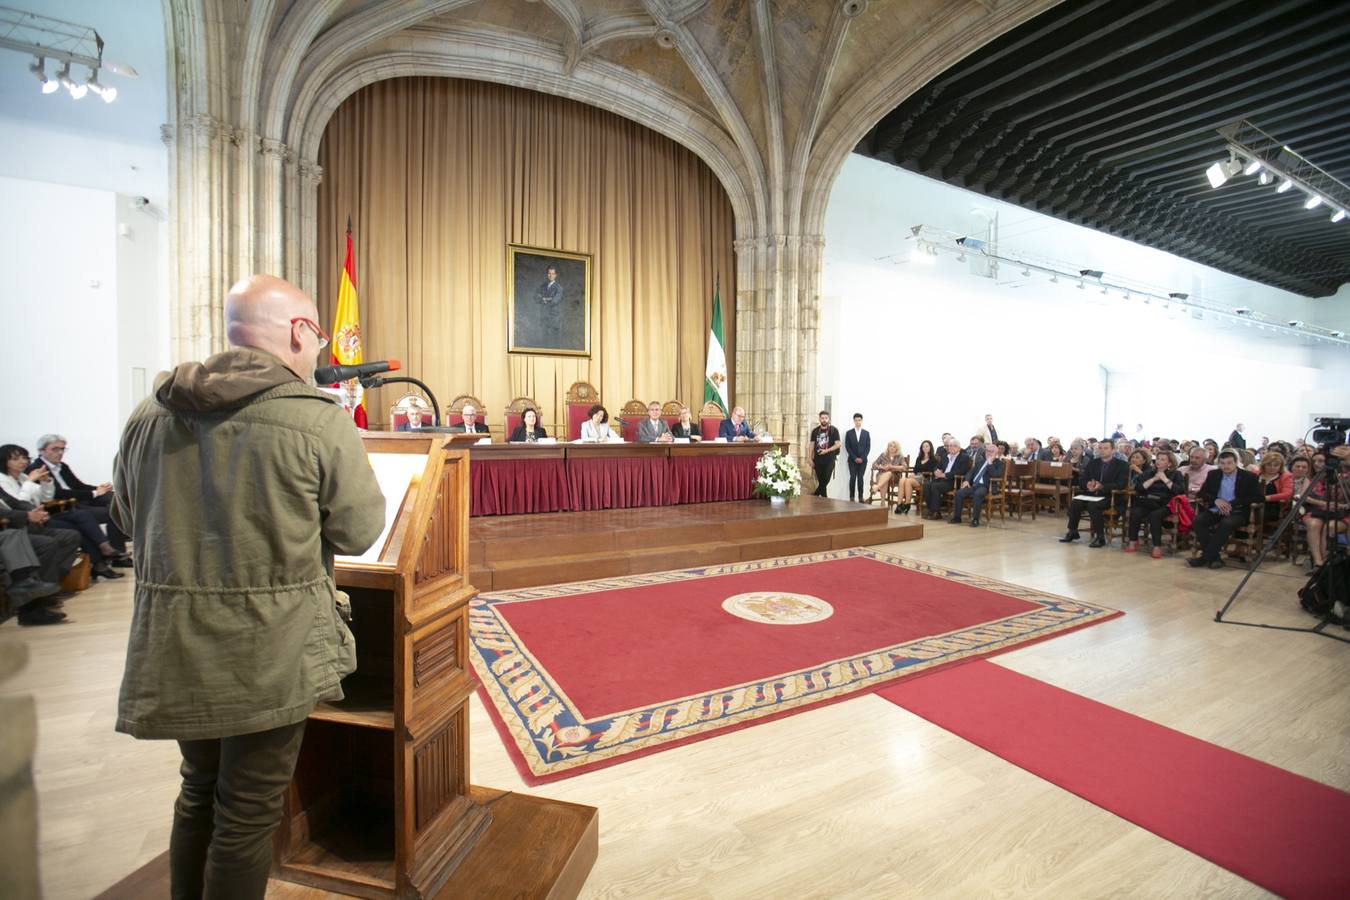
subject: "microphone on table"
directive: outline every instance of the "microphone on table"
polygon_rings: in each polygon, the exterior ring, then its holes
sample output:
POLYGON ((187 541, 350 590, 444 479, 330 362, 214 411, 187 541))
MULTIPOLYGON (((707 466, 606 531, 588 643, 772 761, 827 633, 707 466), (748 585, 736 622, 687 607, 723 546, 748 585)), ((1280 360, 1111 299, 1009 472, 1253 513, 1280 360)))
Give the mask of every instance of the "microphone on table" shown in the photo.
POLYGON ((355 378, 364 378, 378 373, 401 370, 401 365, 400 361, 392 359, 352 365, 331 365, 317 368, 314 373, 315 383, 320 385, 327 384, 333 384, 355 378))

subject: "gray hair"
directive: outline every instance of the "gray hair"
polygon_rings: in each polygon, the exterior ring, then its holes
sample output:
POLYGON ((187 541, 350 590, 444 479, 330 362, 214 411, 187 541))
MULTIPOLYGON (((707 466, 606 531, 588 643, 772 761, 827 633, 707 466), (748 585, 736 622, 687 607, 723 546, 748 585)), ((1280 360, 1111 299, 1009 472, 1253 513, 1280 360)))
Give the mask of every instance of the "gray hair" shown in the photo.
POLYGON ((62 435, 52 433, 48 433, 39 437, 36 442, 36 446, 39 451, 44 449, 51 444, 58 442, 68 443, 67 438, 62 435))

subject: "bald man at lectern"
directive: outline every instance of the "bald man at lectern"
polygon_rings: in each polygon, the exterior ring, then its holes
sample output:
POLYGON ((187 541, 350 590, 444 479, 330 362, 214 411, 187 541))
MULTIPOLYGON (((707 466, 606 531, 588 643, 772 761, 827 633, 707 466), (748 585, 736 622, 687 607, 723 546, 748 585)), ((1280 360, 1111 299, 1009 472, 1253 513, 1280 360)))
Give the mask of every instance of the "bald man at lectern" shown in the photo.
POLYGON ((354 639, 337 612, 333 556, 362 554, 383 532, 385 502, 352 418, 312 383, 318 353, 329 343, 311 298, 283 279, 257 274, 236 284, 224 299, 227 350, 200 362, 185 363, 157 378, 155 393, 134 411, 123 433, 115 470, 114 521, 133 538, 136 549, 134 605, 116 729, 141 739, 177 739, 182 757, 180 794, 175 805, 169 852, 172 896, 263 898, 266 889, 275 832, 301 745, 306 719, 318 702, 342 699, 341 679, 356 668, 354 639))

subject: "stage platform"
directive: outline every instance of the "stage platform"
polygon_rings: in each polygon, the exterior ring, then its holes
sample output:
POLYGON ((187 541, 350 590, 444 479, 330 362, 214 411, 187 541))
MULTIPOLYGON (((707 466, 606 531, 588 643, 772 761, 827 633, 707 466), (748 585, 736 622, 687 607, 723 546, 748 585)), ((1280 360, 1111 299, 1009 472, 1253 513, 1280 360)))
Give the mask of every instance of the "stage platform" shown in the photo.
POLYGON ((470 581, 480 591, 501 590, 690 567, 920 539, 923 535, 923 524, 891 519, 886 508, 804 495, 778 507, 759 500, 658 507, 475 518, 470 521, 470 581))

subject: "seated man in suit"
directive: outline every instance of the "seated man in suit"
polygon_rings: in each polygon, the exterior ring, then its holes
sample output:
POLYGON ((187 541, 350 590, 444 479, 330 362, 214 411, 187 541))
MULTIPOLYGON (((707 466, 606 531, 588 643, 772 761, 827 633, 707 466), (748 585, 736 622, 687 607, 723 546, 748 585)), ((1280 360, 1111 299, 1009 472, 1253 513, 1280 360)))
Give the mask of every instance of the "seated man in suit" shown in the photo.
POLYGON ((957 477, 964 476, 971 470, 971 460, 969 455, 962 451, 958 441, 951 437, 947 437, 944 442, 944 448, 938 452, 937 465, 930 480, 923 487, 925 511, 924 517, 930 519, 941 519, 941 496, 953 490, 957 477))
POLYGON ((670 443, 674 439, 669 426, 661 417, 661 404, 655 401, 648 403, 647 412, 647 418, 640 422, 637 431, 637 443, 650 443, 655 442, 670 443))
POLYGON ((1112 492, 1123 492, 1128 482, 1129 469, 1127 461, 1114 458, 1115 446, 1109 439, 1097 442, 1097 456, 1086 464, 1079 481, 1079 495, 1070 501, 1068 530, 1060 542, 1067 543, 1079 540, 1079 526, 1084 510, 1089 514, 1092 538, 1088 547, 1097 548, 1105 546, 1104 515, 1107 503, 1116 502, 1118 509, 1123 508, 1124 494, 1112 500, 1112 492), (1104 498, 1100 500, 1085 500, 1078 497, 1085 496, 1104 498))
POLYGON ((67 449, 67 438, 57 434, 45 434, 38 439, 39 460, 29 466, 30 470, 42 465, 50 471, 55 488, 54 500, 75 499, 77 508, 87 510, 99 525, 104 526, 107 534, 108 542, 118 555, 112 561, 112 565, 125 568, 133 566, 131 558, 126 552, 127 536, 111 521, 110 510, 114 497, 112 484, 89 485, 81 481, 64 461, 64 455, 67 449))
POLYGON ((10 526, 0 531, 5 543, 0 548, 0 567, 8 571, 11 582, 7 592, 13 607, 17 608, 19 625, 54 624, 66 618, 60 611, 59 581, 72 567, 80 547, 80 538, 77 532, 44 527, 49 517, 44 509, 13 509, 0 497, 0 518, 10 526))
POLYGON ((476 421, 477 411, 473 404, 466 402, 461 411, 462 420, 460 424, 450 426, 449 433, 478 433, 487 434, 487 427, 478 425, 476 421))
POLYGON ((755 438, 753 431, 745 419, 745 412, 742 407, 737 406, 732 409, 730 418, 722 421, 719 427, 718 437, 726 440, 740 442, 751 441, 755 438))
POLYGON ((954 513, 949 523, 960 524, 963 505, 968 498, 971 502, 971 527, 978 527, 980 523, 980 515, 985 498, 992 492, 997 492, 1000 488, 1004 465, 999 448, 996 444, 986 444, 981 458, 972 466, 970 474, 961 488, 956 491, 954 498, 954 513))
POLYGON ((1223 568, 1224 564, 1220 557, 1221 551, 1234 530, 1248 523, 1252 504, 1264 500, 1264 489, 1258 476, 1240 467, 1238 454, 1231 449, 1220 452, 1218 459, 1219 469, 1209 473, 1196 498, 1196 505, 1199 511, 1194 521, 1193 532, 1197 547, 1201 549, 1201 555, 1188 561, 1191 567, 1223 568))

